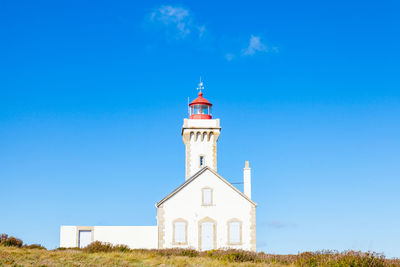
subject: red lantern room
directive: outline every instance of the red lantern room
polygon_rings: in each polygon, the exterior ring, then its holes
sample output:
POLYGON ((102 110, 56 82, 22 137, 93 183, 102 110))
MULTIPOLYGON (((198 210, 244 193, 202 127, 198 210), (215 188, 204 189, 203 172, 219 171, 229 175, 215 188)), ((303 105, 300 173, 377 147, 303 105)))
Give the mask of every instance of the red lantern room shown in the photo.
POLYGON ((189 104, 189 115, 190 119, 211 119, 212 117, 212 105, 207 99, 203 98, 203 94, 201 90, 204 89, 203 84, 200 79, 199 87, 196 89, 200 90, 198 97, 189 104))

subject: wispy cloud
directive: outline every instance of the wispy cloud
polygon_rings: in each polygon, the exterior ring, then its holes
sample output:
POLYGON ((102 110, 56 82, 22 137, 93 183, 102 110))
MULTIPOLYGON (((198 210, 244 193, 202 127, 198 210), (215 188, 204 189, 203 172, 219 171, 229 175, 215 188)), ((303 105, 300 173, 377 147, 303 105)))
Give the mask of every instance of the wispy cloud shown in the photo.
POLYGON ((164 5, 157 8, 151 13, 150 18, 151 22, 159 24, 164 27, 168 34, 172 34, 178 39, 182 39, 192 34, 198 35, 196 36, 200 38, 205 34, 206 30, 205 26, 197 23, 194 18, 189 9, 183 7, 177 6, 168 5, 164 5))
MULTIPOLYGON (((248 39, 248 44, 246 48, 241 49, 235 53, 230 52, 224 54, 225 58, 227 61, 231 61, 239 57, 240 56, 244 58, 246 57, 253 56, 256 54, 265 53, 277 53, 279 52, 278 47, 274 46, 269 47, 262 41, 260 36, 252 35, 250 35, 250 39, 248 39)), ((232 51, 232 48, 229 49, 232 51)))
POLYGON ((271 221, 262 223, 262 225, 265 225, 269 227, 270 228, 280 229, 285 228, 293 228, 297 226, 296 224, 292 223, 288 223, 280 221, 274 220, 276 221, 271 221))
POLYGON ((198 26, 197 28, 199 32, 199 38, 203 37, 204 33, 205 35, 206 29, 204 25, 202 26, 198 26))
POLYGON ((225 56, 226 60, 231 61, 235 58, 235 55, 230 53, 227 53, 225 56))
POLYGON ((247 39, 248 45, 243 49, 243 41, 246 42, 241 38, 231 38, 227 37, 228 42, 224 42, 220 39, 212 38, 212 35, 205 26, 197 21, 195 15, 188 8, 178 5, 163 5, 155 8, 147 15, 146 24, 147 26, 151 25, 161 30, 165 33, 168 40, 185 40, 196 41, 201 40, 201 46, 197 42, 197 48, 204 48, 205 44, 207 44, 209 49, 219 49, 224 57, 228 61, 233 61, 240 58, 244 58, 258 54, 269 52, 272 53, 278 53, 278 48, 273 46, 267 46, 259 35, 250 35, 250 39, 247 39), (226 51, 223 47, 227 47, 226 51))
POLYGON ((251 56, 258 52, 266 52, 269 50, 267 46, 261 42, 261 38, 258 36, 251 35, 248 47, 242 50, 242 54, 246 56, 251 56))

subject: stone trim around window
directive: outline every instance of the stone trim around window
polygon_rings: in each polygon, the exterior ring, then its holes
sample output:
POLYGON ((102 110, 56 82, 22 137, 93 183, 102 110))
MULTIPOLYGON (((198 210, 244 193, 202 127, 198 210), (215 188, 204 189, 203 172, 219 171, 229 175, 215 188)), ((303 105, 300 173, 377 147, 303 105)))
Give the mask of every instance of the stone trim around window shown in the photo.
POLYGON ((213 188, 206 186, 208 187, 203 187, 201 190, 202 203, 201 206, 214 206, 213 195, 213 188), (211 190, 211 203, 209 204, 205 204, 204 201, 204 190, 207 189, 211 190))
POLYGON ((243 224, 241 220, 237 218, 233 218, 227 221, 227 244, 230 245, 241 245, 243 244, 242 233, 243 231, 242 226, 243 224), (238 222, 240 226, 240 242, 238 243, 231 243, 230 240, 230 223, 232 222, 238 222))
POLYGON ((174 220, 173 219, 172 226, 172 230, 173 228, 172 235, 172 244, 175 245, 187 245, 188 243, 188 221, 182 218, 178 218, 174 220), (175 242, 175 223, 177 222, 181 222, 185 223, 185 242, 175 242))
POLYGON ((79 235, 80 231, 91 231, 91 242, 95 241, 94 240, 94 227, 92 226, 76 226, 76 247, 79 247, 79 235))
POLYGON ((207 222, 211 222, 214 224, 213 227, 213 244, 214 248, 212 249, 216 249, 217 247, 217 221, 209 217, 206 217, 198 221, 198 250, 201 250, 202 240, 201 231, 202 233, 202 223, 207 222))

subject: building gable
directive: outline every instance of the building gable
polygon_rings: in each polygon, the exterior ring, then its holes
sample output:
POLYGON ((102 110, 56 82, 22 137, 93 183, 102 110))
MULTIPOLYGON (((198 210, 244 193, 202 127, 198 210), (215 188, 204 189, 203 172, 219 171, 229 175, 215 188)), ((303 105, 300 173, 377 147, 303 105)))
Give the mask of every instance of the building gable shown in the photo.
POLYGON ((156 207, 158 207, 165 202, 178 193, 184 188, 199 177, 208 170, 209 171, 217 178, 224 182, 227 185, 234 191, 240 195, 240 196, 249 201, 252 205, 257 206, 257 204, 245 195, 230 183, 211 168, 207 166, 201 169, 191 177, 184 182, 183 184, 178 187, 164 198, 156 204, 156 207))

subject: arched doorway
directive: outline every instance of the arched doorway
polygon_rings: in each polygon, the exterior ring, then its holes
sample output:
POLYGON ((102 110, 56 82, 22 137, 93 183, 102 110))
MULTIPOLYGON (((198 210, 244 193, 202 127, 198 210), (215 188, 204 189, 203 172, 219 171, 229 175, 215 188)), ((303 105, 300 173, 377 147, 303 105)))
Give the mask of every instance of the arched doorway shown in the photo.
POLYGON ((198 224, 199 230, 199 237, 198 235, 199 241, 199 249, 203 251, 215 249, 216 247, 216 221, 208 217, 205 217, 205 218, 199 221, 199 226, 198 224))

